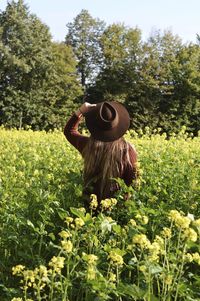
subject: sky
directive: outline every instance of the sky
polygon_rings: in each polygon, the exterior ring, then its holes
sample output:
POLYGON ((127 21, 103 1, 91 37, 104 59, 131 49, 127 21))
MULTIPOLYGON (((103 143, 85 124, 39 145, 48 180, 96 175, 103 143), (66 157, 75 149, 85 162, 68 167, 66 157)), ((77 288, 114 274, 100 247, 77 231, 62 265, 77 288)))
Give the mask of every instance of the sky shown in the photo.
MULTIPOLYGON (((138 27, 142 32, 142 37, 144 41, 149 37, 152 32, 159 29, 162 33, 165 30, 171 30, 174 35, 178 35, 182 39, 184 43, 191 42, 196 42, 196 34, 200 32, 200 0, 25 0, 25 3, 28 4, 30 12, 36 14, 42 22, 49 26, 54 41, 64 41, 67 31, 66 24, 73 21, 74 18, 79 14, 82 9, 87 9, 92 17, 105 21, 107 25, 114 23, 122 23, 133 28, 138 27)), ((0 0, 0 11, 4 10, 8 0, 0 0)))

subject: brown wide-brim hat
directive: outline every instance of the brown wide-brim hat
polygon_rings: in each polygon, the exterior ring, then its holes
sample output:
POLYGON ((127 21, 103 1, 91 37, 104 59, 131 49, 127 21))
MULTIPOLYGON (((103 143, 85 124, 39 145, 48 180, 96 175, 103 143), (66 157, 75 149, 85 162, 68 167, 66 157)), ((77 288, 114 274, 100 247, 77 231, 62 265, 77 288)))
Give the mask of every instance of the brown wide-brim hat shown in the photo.
POLYGON ((100 141, 109 142, 116 140, 123 136, 128 129, 130 125, 130 117, 128 112, 124 106, 120 103, 115 101, 110 102, 106 101, 104 102, 98 103, 95 107, 85 114, 86 125, 91 134, 93 138, 100 141))

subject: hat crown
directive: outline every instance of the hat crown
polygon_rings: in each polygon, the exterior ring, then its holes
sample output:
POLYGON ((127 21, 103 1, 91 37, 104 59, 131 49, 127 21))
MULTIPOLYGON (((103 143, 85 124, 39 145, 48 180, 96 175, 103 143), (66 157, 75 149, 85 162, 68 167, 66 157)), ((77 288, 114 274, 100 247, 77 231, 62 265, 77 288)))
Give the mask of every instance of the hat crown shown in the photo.
POLYGON ((116 111, 109 103, 105 102, 104 102, 101 107, 100 113, 101 117, 104 121, 108 121, 109 122, 114 120, 116 116, 116 111))
POLYGON ((123 136, 128 128, 130 124, 130 120, 129 113, 121 103, 114 101, 106 101, 104 102, 98 103, 94 109, 85 114, 86 125, 90 132, 92 137, 98 140, 108 142, 116 140, 123 136))

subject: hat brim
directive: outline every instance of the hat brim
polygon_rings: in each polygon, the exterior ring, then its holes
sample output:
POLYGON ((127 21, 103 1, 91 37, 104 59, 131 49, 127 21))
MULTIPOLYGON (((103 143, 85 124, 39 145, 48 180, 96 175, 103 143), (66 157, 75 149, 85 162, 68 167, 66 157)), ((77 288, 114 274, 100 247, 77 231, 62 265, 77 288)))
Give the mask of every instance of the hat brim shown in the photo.
POLYGON ((113 128, 105 130, 103 130, 99 128, 96 122, 96 116, 102 103, 98 103, 96 107, 87 113, 85 115, 85 119, 86 125, 91 134, 92 137, 97 140, 105 142, 110 142, 118 139, 124 135, 129 128, 130 124, 130 117, 128 112, 124 106, 120 103, 113 101, 114 102, 109 102, 115 109, 117 111, 119 119, 119 123, 113 128))

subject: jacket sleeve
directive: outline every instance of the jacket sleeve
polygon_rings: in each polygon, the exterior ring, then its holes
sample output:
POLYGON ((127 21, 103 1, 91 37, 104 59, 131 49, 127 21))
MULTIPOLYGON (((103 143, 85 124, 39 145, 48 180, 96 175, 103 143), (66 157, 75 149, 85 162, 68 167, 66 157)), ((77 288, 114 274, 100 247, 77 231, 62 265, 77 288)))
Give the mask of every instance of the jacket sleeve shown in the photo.
POLYGON ((127 186, 130 186, 132 184, 133 180, 136 180, 139 175, 139 174, 137 166, 137 153, 135 149, 135 148, 130 145, 129 146, 129 153, 130 161, 131 165, 129 164, 126 165, 123 176, 124 181, 127 186))
POLYGON ((81 118, 81 116, 77 117, 74 113, 67 122, 64 128, 64 134, 67 140, 81 153, 82 153, 82 151, 88 141, 89 138, 87 136, 81 135, 78 131, 78 126, 80 122, 81 118))

